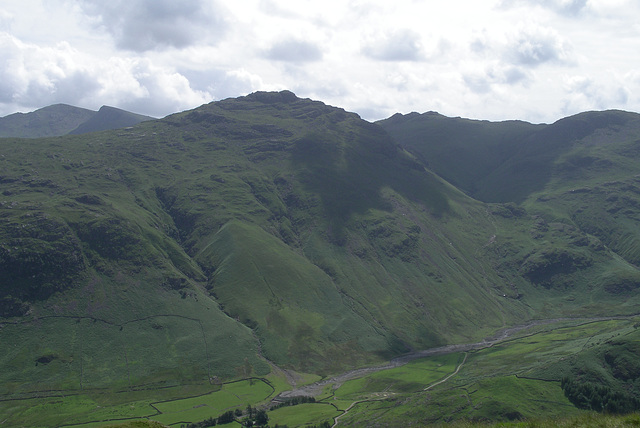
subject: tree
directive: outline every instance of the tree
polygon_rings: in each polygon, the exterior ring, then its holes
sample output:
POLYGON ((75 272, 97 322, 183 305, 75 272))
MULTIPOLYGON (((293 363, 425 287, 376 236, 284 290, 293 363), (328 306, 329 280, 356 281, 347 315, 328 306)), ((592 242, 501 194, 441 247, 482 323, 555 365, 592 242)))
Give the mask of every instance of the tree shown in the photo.
POLYGON ((227 424, 235 421, 234 411, 229 410, 218 417, 217 422, 218 425, 227 424))
POLYGON ((267 424, 269 419, 266 411, 262 409, 257 411, 255 417, 255 421, 259 426, 263 426, 267 424))

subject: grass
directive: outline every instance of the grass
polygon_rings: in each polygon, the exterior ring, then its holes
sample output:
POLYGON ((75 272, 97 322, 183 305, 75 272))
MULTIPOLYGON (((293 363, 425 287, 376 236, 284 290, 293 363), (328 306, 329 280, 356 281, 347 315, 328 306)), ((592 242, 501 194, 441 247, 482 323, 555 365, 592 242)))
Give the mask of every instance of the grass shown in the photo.
MULTIPOLYGON (((488 348, 470 353, 458 374, 428 390, 424 389, 453 373, 462 361, 463 355, 458 353, 415 360, 403 366, 374 373, 345 383, 320 402, 282 408, 269 412, 270 423, 293 426, 316 424, 331 420, 355 402, 359 402, 340 419, 340 426, 381 423, 387 426, 402 426, 409 421, 432 423, 474 421, 478 422, 500 420, 558 418, 582 413, 566 399, 559 385, 559 380, 576 362, 571 359, 577 355, 586 361, 594 360, 598 350, 614 341, 633 343, 637 334, 633 319, 588 322, 562 321, 522 331, 514 338, 488 348)), ((112 420, 140 417, 148 417, 168 425, 199 421, 236 408, 244 409, 247 404, 258 406, 279 391, 257 379, 252 385, 248 381, 225 384, 217 391, 188 398, 169 398, 160 401, 148 399, 162 390, 125 393, 118 400, 106 391, 100 394, 0 402, 3 414, 11 415, 7 421, 16 424, 35 426, 74 424, 81 426, 100 426, 95 424, 82 425, 81 421, 112 420)), ((181 390, 176 389, 165 393, 179 395, 181 390)))
POLYGON ((292 427, 319 425, 327 420, 332 423, 334 418, 341 413, 333 406, 329 404, 317 403, 314 404, 302 404, 294 406, 290 406, 284 407, 268 412, 270 426, 275 426, 275 424, 292 427))
POLYGON ((489 422, 494 421, 555 419, 583 413, 569 402, 560 387, 560 380, 571 367, 585 367, 586 361, 594 361, 594 350, 600 349, 612 340, 618 338, 634 342, 634 319, 593 322, 569 326, 563 324, 540 326, 527 334, 488 348, 471 352, 458 374, 425 392, 423 388, 411 387, 413 379, 420 379, 427 373, 426 381, 432 382, 446 372, 453 373, 461 355, 451 355, 415 361, 400 368, 380 372, 347 382, 335 391, 337 407, 344 409, 354 402, 359 402, 340 419, 340 426, 358 426, 379 424, 387 426, 404 426, 410 421, 425 424, 457 424, 464 426, 464 421, 489 422), (575 356, 582 356, 583 363, 572 362, 575 356), (441 370, 430 371, 444 363, 441 370))
POLYGON ((338 407, 342 410, 346 408, 345 404, 372 397, 378 397, 385 392, 391 395, 398 393, 413 393, 421 391, 428 386, 454 372, 457 366, 462 360, 463 356, 459 354, 452 354, 410 362, 403 366, 382 371, 357 379, 347 381, 335 391, 334 396, 328 402, 342 403, 338 407))
MULTIPOLYGON (((592 201, 557 185, 554 164, 578 164, 589 156, 623 162, 624 154, 587 152, 574 156, 538 159, 545 167, 533 184, 553 184, 547 203, 485 204, 474 200, 425 168, 418 158, 401 149, 379 128, 341 110, 281 93, 223 101, 124 130, 41 140, 0 140, 2 194, 0 198, 0 343, 12 344, 0 358, 0 399, 20 400, 61 395, 91 398, 77 404, 79 414, 106 400, 116 413, 125 413, 126 394, 133 394, 128 402, 147 402, 135 392, 145 390, 152 401, 181 398, 191 394, 162 395, 165 389, 200 388, 242 378, 268 376, 274 365, 322 377, 354 367, 374 365, 412 349, 478 341, 504 327, 539 318, 635 313, 638 306, 638 274, 631 257, 638 246, 634 239, 635 182, 620 172, 620 183, 610 185, 618 199, 598 203, 609 185, 599 182, 596 162, 585 177, 599 186, 592 201), (613 202, 618 211, 606 211, 613 202)), ((515 373, 497 358, 528 365, 522 371, 538 369, 561 352, 569 355, 586 342, 566 336, 552 340, 541 333, 537 338, 468 357, 507 378, 515 373)), ((396 404, 399 396, 421 396, 418 386, 439 373, 412 368, 389 377, 372 377, 358 387, 393 391, 390 401, 362 404, 368 408, 396 404)), ((444 410, 464 406, 464 397, 448 396, 444 410)), ((55 406, 48 418, 73 413, 55 406)), ((530 126, 511 124, 505 136, 530 126)), ((632 161, 625 161, 623 172, 635 171, 632 161)), ((476 382, 487 373, 478 372, 467 383, 476 382)), ((621 151, 634 149, 627 143, 615 147, 621 151)), ((276 388, 286 388, 286 381, 280 377, 276 388)), ((505 185, 518 184, 498 174, 505 185)), ((20 405, 11 414, 23 414, 20 405)), ((510 162, 500 174, 517 164, 510 162)))
POLYGON ((239 409, 244 410, 249 403, 254 406, 271 396, 274 388, 264 382, 259 380, 254 382, 244 381, 227 384, 219 391, 198 397, 152 404, 161 414, 154 416, 153 419, 170 426, 176 426, 180 423, 194 423, 212 417, 216 417, 229 410, 239 409))
MULTIPOLYGON (((237 376, 236 368, 243 366, 243 356, 234 357, 236 363, 226 368, 219 363, 239 349, 251 349, 251 337, 243 339, 242 326, 237 326, 237 335, 230 338, 200 320, 211 319, 210 310, 195 301, 168 296, 164 304, 178 306, 164 311, 165 315, 152 315, 153 307, 149 308, 151 314, 122 323, 115 323, 109 319, 74 317, 44 317, 30 322, 6 325, 1 334, 6 341, 15 345, 2 356, 3 365, 12 369, 3 373, 2 392, 11 396, 37 391, 60 390, 76 391, 100 388, 124 389, 153 384, 160 386, 206 381, 211 377, 229 378, 237 376), (180 305, 191 309, 191 318, 174 312, 180 305), (44 356, 52 356, 49 363, 37 363, 44 356), (34 326, 38 328, 39 335, 33 336, 34 326), (158 346, 163 352, 155 352, 158 346)), ((103 295, 96 285, 94 292, 96 305, 102 298, 107 306, 114 296, 103 295)), ((251 360, 256 374, 266 374, 269 367, 263 367, 259 361, 251 360)), ((134 298, 135 291, 130 289, 126 294, 134 298)), ((219 316, 220 323, 230 322, 219 316)))
POLYGON ((174 426, 191 423, 218 416, 228 410, 240 409, 244 410, 248 404, 254 406, 263 402, 274 393, 274 389, 264 381, 257 380, 235 382, 221 385, 217 391, 186 398, 175 398, 188 392, 177 387, 172 391, 165 391, 166 399, 158 402, 150 397, 162 396, 162 391, 146 391, 142 393, 126 393, 115 394, 104 391, 67 396, 60 395, 43 399, 39 398, 0 402, 0 409, 7 418, 3 420, 11 426, 71 426, 84 427, 103 426, 125 420, 140 418, 150 418, 165 425, 174 426))
MULTIPOLYGON (((54 224, 76 239, 66 243, 55 236, 35 235, 23 258, 43 261, 29 269, 54 274, 58 265, 69 264, 65 255, 76 252, 82 262, 68 272, 70 280, 50 285, 59 289, 98 277, 112 284, 140 281, 150 286, 129 299, 124 288, 115 293, 105 292, 99 303, 76 298, 79 305, 117 324, 128 321, 122 299, 145 315, 161 314, 162 302, 148 312, 144 295, 159 286, 199 299, 217 319, 228 315, 255 330, 267 358, 302 371, 326 374, 354 365, 374 363, 407 350, 483 338, 504 325, 528 318, 535 311, 548 316, 585 307, 584 286, 576 287, 577 299, 569 304, 563 290, 547 292, 523 277, 519 269, 524 261, 532 273, 556 254, 568 254, 570 260, 586 260, 593 264, 553 280, 559 284, 581 284, 584 278, 603 278, 599 287, 614 287, 619 276, 629 279, 630 267, 617 263, 620 274, 605 278, 613 263, 607 254, 594 256, 592 248, 576 248, 571 238, 548 230, 543 241, 530 238, 531 219, 523 215, 505 214, 474 201, 423 168, 416 158, 397 148, 380 129, 338 109, 302 100, 266 102, 249 97, 210 105, 129 129, 83 136, 31 141, 4 140, 2 164, 7 177, 3 214, 9 243, 26 237, 15 235, 17 229, 42 230, 37 216, 49 217, 48 229, 54 224), (510 241, 519 246, 511 257, 502 257, 510 241), (46 253, 54 260, 45 262, 37 248, 60 248, 46 253)), ((218 376, 232 376, 239 365, 231 354, 217 360, 218 376)), ((5 290, 12 295, 12 311, 33 303, 28 296, 5 290)), ((83 311, 67 311, 64 303, 56 313, 75 316, 83 311)), ((73 287, 60 300, 73 299, 73 287)), ((612 304, 621 302, 617 296, 608 296, 612 304)), ((189 311, 187 304, 174 306, 189 311)))

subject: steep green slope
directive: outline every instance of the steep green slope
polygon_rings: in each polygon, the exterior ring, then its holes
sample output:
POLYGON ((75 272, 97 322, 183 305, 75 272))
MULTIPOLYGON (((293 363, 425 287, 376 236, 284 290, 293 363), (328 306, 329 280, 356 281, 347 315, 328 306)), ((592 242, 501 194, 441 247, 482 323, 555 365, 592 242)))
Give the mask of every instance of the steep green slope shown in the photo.
MULTIPOLYGON (((640 238, 638 227, 639 186, 638 146, 640 139, 640 115, 618 111, 584 113, 560 120, 552 125, 542 125, 524 132, 510 134, 509 138, 493 140, 491 136, 500 130, 500 135, 506 135, 513 125, 508 123, 487 123, 475 122, 475 134, 465 132, 470 126, 466 120, 426 116, 394 117, 382 122, 383 126, 395 135, 400 143, 430 158, 433 169, 445 170, 461 183, 466 183, 465 190, 484 200, 511 201, 521 203, 528 212, 541 215, 540 221, 557 222, 577 230, 587 238, 596 238, 620 257, 627 266, 622 274, 614 264, 611 271, 602 271, 596 278, 602 286, 612 294, 630 292, 638 287, 638 275, 636 269, 628 270, 640 263, 640 238), (451 155, 448 148, 453 144, 442 138, 435 129, 434 121, 456 124, 462 131, 451 155), (473 184, 464 177, 474 177, 473 184), (472 158, 477 159, 477 164, 472 163, 472 158)), ((561 265, 565 259, 556 253, 554 257, 561 265)), ((571 265, 581 264, 574 257, 571 265)))
MULTIPOLYGON (((277 253, 273 246, 289 245, 282 259, 293 259, 289 252, 297 252, 307 260, 299 268, 308 279, 264 295, 264 283, 285 287, 281 278, 291 275, 284 262, 272 263, 282 269, 255 269, 254 280, 241 280, 247 288, 244 307, 255 308, 272 300, 270 314, 260 315, 260 309, 238 314, 237 303, 228 309, 235 315, 255 321, 260 327, 258 334, 283 336, 277 320, 291 318, 287 304, 277 304, 278 299, 288 300, 288 306, 309 307, 302 299, 313 288, 331 287, 342 296, 336 307, 347 317, 334 332, 332 327, 311 326, 313 334, 304 340, 326 353, 334 341, 349 347, 354 359, 362 354, 398 352, 408 345, 422 347, 480 334, 473 326, 485 318, 484 332, 502 325, 502 304, 494 301, 495 286, 483 278, 477 278, 478 261, 464 253, 464 261, 450 262, 451 242, 461 230, 440 224, 447 213, 457 216, 457 209, 469 217, 468 210, 483 212, 483 206, 470 201, 426 171, 376 127, 340 110, 285 94, 263 94, 212 104, 192 112, 166 118, 177 130, 196 140, 208 130, 206 149, 215 151, 215 157, 202 157, 205 165, 192 164, 190 179, 157 191, 175 221, 188 253, 196 255, 202 266, 216 265, 231 252, 216 238, 231 219, 255 223, 271 234, 256 238, 255 229, 226 231, 238 241, 245 239, 253 247, 265 245, 264 253, 277 253), (460 296, 454 308, 442 309, 430 301, 446 296, 460 296), (460 328, 450 329, 453 318, 460 328), (285 291, 297 288, 295 295, 285 291)), ((238 280, 238 273, 210 271, 209 288, 227 307, 233 288, 228 284, 238 280)), ((316 358, 324 364, 334 364, 341 359, 316 358)), ((484 245, 490 235, 480 237, 484 245)), ((265 350, 274 348, 265 341, 265 350)), ((334 317, 332 311, 322 317, 334 317)))
POLYGON ((3 396, 19 396, 43 389, 137 388, 263 375, 270 370, 265 358, 288 368, 323 374, 378 361, 414 349, 478 340, 505 326, 536 318, 599 313, 630 313, 637 309, 638 295, 634 287, 621 295, 613 285, 638 277, 635 268, 609 251, 599 239, 576 228, 569 219, 534 217, 514 204, 486 204, 473 200, 425 168, 421 162, 396 144, 381 128, 343 110, 296 97, 287 91, 225 100, 127 129, 38 140, 0 139, 0 308, 3 318, 0 342, 16 344, 1 358, 3 396))
POLYGON ((560 185, 565 186, 582 182, 579 171, 586 167, 596 171, 592 178, 598 179, 612 173, 616 174, 616 165, 612 163, 600 162, 593 163, 597 158, 591 159, 580 154, 594 145, 605 145, 600 150, 606 151, 621 143, 627 143, 630 139, 635 140, 640 134, 640 115, 621 111, 606 111, 602 112, 588 112, 562 119, 546 127, 525 140, 518 152, 489 174, 482 180, 481 189, 476 196, 482 200, 511 201, 521 202, 535 192, 555 188, 559 174, 560 185))

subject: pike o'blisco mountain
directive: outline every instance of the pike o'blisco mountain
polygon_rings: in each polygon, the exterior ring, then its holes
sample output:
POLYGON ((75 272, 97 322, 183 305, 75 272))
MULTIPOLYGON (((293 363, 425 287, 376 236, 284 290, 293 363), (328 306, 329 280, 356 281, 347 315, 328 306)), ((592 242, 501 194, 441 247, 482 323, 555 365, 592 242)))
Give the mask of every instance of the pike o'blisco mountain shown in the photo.
POLYGON ((519 122, 491 123, 448 118, 435 114, 397 116, 373 125, 354 114, 282 91, 219 101, 161 119, 107 132, 28 140, 7 138, 0 140, 0 316, 0 343, 12 344, 0 358, 0 397, 23 400, 52 391, 81 395, 85 391, 128 391, 215 384, 242 378, 273 376, 282 369, 324 376, 385 361, 408 352, 450 344, 479 342, 505 328, 538 320, 581 317, 628 316, 638 312, 640 278, 636 223, 640 204, 638 115, 622 112, 587 113, 544 126, 519 122))
POLYGON ((155 120, 154 118, 129 112, 109 106, 103 106, 97 112, 64 104, 51 105, 29 113, 16 113, 0 118, 0 137, 40 138, 45 137, 60 136, 70 134, 77 134, 122 128, 134 125, 144 121, 155 120))

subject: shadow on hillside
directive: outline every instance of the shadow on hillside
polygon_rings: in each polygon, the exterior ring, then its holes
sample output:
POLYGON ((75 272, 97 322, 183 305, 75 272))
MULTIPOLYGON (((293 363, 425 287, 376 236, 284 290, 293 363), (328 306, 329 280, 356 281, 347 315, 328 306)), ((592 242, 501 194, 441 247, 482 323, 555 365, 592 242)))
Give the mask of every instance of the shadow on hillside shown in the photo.
MULTIPOLYGON (((601 144, 608 144, 612 138, 609 134, 621 127, 627 126, 630 121, 637 119, 637 114, 617 111, 605 111, 603 112, 588 112, 565 118, 545 127, 519 142, 520 149, 503 164, 480 181, 479 190, 473 196, 485 202, 512 202, 521 203, 534 193, 543 190, 555 175, 563 176, 568 179, 578 169, 587 169, 590 165, 576 157, 559 164, 558 160, 571 151, 584 139, 593 135, 599 130, 608 130, 601 139, 601 144), (583 163, 576 165, 576 161, 583 163)), ((597 159, 586 159, 598 166, 597 159)))
POLYGON ((350 133, 343 140, 317 133, 311 133, 295 142, 292 155, 292 161, 306 190, 319 196, 326 214, 335 233, 340 233, 353 213, 363 213, 370 209, 392 211, 393 207, 382 196, 381 190, 388 186, 407 199, 423 204, 434 216, 440 216, 449 210, 449 202, 444 193, 443 184, 425 170, 422 164, 406 155, 378 126, 371 124, 364 124, 354 133, 350 133))

